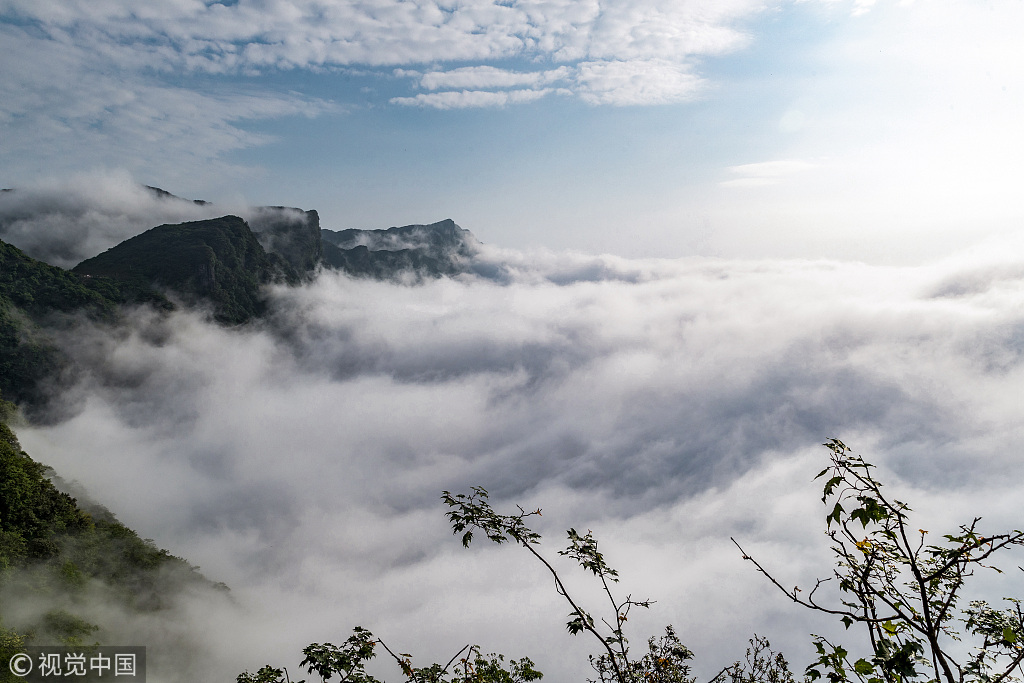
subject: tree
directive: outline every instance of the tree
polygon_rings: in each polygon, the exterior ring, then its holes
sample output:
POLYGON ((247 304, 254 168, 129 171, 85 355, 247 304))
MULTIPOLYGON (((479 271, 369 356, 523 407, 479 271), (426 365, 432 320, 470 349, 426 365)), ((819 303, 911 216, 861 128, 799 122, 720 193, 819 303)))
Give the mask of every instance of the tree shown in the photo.
POLYGON ((867 631, 873 654, 852 662, 848 650, 820 636, 814 636, 818 659, 806 669, 810 682, 825 676, 832 683, 847 681, 852 676, 864 683, 901 683, 924 676, 937 683, 1000 683, 1019 680, 1024 653, 1024 612, 1018 598, 1003 598, 1007 605, 1002 611, 979 599, 963 604, 966 580, 981 568, 1003 573, 989 559, 997 552, 1024 545, 1024 532, 982 533, 978 517, 934 543, 928 543, 929 531, 911 524, 908 504, 885 496, 871 466, 836 438, 825 443, 832 463, 815 477, 826 478, 822 500, 828 510, 826 531, 837 561, 831 577, 820 579, 804 597, 799 588, 787 589, 733 539, 743 556, 794 602, 812 610, 838 616, 847 629, 857 623, 867 631), (841 595, 838 604, 827 605, 818 601, 817 590, 833 580, 841 595))
MULTIPOLYGON (((488 502, 488 491, 474 486, 469 494, 442 493, 454 534, 462 534, 462 543, 467 549, 478 531, 497 544, 511 541, 527 549, 552 574, 557 591, 572 607, 566 627, 571 634, 589 633, 597 639, 603 651, 588 659, 598 678, 589 683, 695 683, 688 663, 694 654, 681 643, 672 625, 666 626, 664 636, 648 638, 646 652, 637 658, 631 654, 625 629, 630 611, 636 607, 648 608, 654 601, 616 597, 610 585, 618 582, 618 572, 607 564, 591 531, 582 535, 574 529, 567 530, 569 545, 557 554, 571 558, 598 578, 611 607, 610 616, 597 621, 567 590, 556 568, 536 549, 542 537, 526 525, 526 518, 542 514, 540 509, 529 512, 518 506, 518 514, 506 515, 495 512, 488 502)), ((411 654, 396 652, 365 628, 357 627, 342 646, 315 643, 302 650, 306 658, 300 663, 326 683, 336 676, 339 683, 382 683, 366 671, 365 664, 375 656, 378 644, 396 661, 407 683, 525 683, 543 678, 528 657, 506 663, 503 654, 483 655, 478 645, 466 645, 443 666, 436 664, 419 668, 413 666, 411 654)), ((754 635, 744 659, 722 669, 708 683, 795 683, 784 656, 771 650, 768 640, 754 635)), ((253 674, 246 671, 238 676, 235 683, 291 683, 287 671, 266 665, 253 674)))
MULTIPOLYGON (((302 650, 305 658, 300 665, 306 667, 309 673, 316 673, 325 683, 337 675, 339 683, 383 683, 365 671, 365 664, 376 655, 376 646, 380 645, 397 663, 408 683, 527 683, 542 678, 542 674, 533 668, 533 663, 528 657, 506 663, 503 655, 495 654, 483 655, 478 645, 467 645, 460 650, 443 666, 437 663, 419 668, 413 666, 411 654, 395 652, 367 629, 357 626, 342 646, 314 643, 302 650)), ((245 672, 236 677, 236 683, 291 683, 286 670, 266 665, 255 674, 245 672)))
MULTIPOLYGON (((638 658, 631 653, 625 630, 632 608, 649 608, 653 600, 635 600, 628 594, 623 598, 615 596, 611 585, 618 582, 618 572, 607 564, 591 531, 582 535, 573 528, 567 529, 568 547, 557 554, 571 558, 599 579, 610 608, 609 617, 602 617, 599 622, 568 592, 557 570, 537 549, 542 537, 526 525, 526 518, 542 514, 540 509, 528 512, 520 506, 518 514, 505 515, 495 512, 488 503, 488 491, 481 487, 474 487, 471 493, 453 495, 446 490, 441 498, 449 508, 447 515, 455 534, 462 534, 462 544, 468 548, 477 531, 493 542, 500 544, 511 541, 523 547, 543 565, 553 578, 557 593, 565 599, 571 609, 566 627, 571 634, 589 633, 597 640, 602 651, 598 656, 590 656, 589 661, 597 676, 596 683, 694 683, 689 664, 694 654, 680 642, 673 626, 666 626, 664 636, 648 638, 646 651, 638 658)), ((794 683, 784 656, 771 652, 769 640, 754 635, 745 661, 737 661, 711 678, 710 683, 794 683)))
POLYGON ((570 557, 600 580, 603 590, 609 601, 611 618, 602 618, 599 624, 567 590, 559 574, 549 561, 536 548, 542 537, 526 525, 525 518, 542 514, 540 509, 528 512, 519 506, 519 514, 503 515, 493 511, 488 501, 488 492, 482 487, 473 487, 471 494, 452 494, 445 490, 441 498, 449 508, 447 515, 455 534, 462 534, 463 547, 469 547, 475 532, 480 531, 491 541, 499 544, 512 541, 528 550, 552 574, 557 592, 567 601, 571 608, 566 626, 571 635, 588 632, 599 642, 603 651, 598 657, 590 656, 590 662, 601 682, 653 681, 668 683, 692 683, 687 662, 694 655, 679 642, 672 627, 667 627, 665 636, 657 640, 652 637, 648 642, 648 653, 638 659, 631 658, 624 628, 633 607, 650 608, 651 600, 634 600, 631 595, 617 599, 609 584, 618 582, 618 572, 607 564, 591 531, 581 536, 573 527, 567 531, 569 546, 557 554, 570 557))

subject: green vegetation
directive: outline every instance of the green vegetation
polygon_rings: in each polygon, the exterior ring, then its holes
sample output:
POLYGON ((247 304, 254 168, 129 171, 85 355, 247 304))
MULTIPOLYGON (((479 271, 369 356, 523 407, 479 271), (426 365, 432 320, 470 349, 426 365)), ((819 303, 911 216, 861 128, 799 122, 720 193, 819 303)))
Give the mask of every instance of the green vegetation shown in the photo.
POLYGON ((0 399, 0 592, 50 607, 12 624, 9 612, 0 612, 0 657, 11 655, 26 645, 41 644, 85 645, 101 632, 103 624, 93 624, 81 616, 80 609, 89 595, 101 594, 106 604, 119 606, 126 611, 147 612, 162 609, 188 584, 212 585, 184 560, 170 555, 122 524, 101 506, 88 506, 88 511, 69 495, 58 490, 51 481, 52 471, 23 452, 7 421, 14 413, 14 405, 0 399))
POLYGON ((436 277, 455 274, 462 271, 447 260, 433 257, 419 250, 413 249, 387 250, 371 250, 365 245, 344 249, 325 242, 323 248, 324 263, 329 267, 343 271, 356 277, 364 277, 376 279, 391 279, 403 273, 411 273, 421 277, 436 277))
POLYGON ((236 216, 225 216, 221 218, 155 227, 75 266, 72 272, 110 288, 124 299, 147 300, 156 296, 155 291, 165 287, 194 302, 206 300, 213 304, 215 318, 221 322, 237 325, 261 314, 266 310, 260 287, 276 279, 298 281, 295 272, 281 257, 268 256, 244 220, 236 216))
MULTIPOLYGON (((463 647, 443 666, 436 663, 426 667, 414 667, 411 654, 396 653, 381 640, 364 628, 356 627, 342 646, 314 643, 302 650, 306 658, 299 664, 326 681, 336 675, 344 683, 381 683, 365 671, 366 663, 376 655, 376 648, 379 644, 395 662, 407 681, 417 683, 523 683, 540 679, 544 676, 533 668, 533 663, 528 657, 506 663, 503 655, 492 653, 485 656, 477 645, 463 647)), ((236 677, 236 683, 291 683, 286 669, 279 669, 266 665, 253 674, 246 671, 236 677)))
POLYGON ((115 301, 103 293, 90 288, 82 278, 64 270, 33 259, 11 245, 0 241, 0 296, 9 303, 33 315, 50 313, 54 311, 69 313, 84 309, 89 312, 109 315, 113 313, 115 301))
POLYGON ((968 579, 984 569, 1002 573, 993 563, 992 556, 1002 550, 1024 546, 1024 532, 1019 530, 989 534, 979 531, 980 517, 929 544, 930 531, 911 524, 908 504, 886 496, 869 463, 835 438, 826 443, 832 464, 817 475, 826 479, 822 501, 828 507, 827 532, 836 561, 831 577, 819 580, 804 598, 798 588, 787 589, 745 552, 743 558, 750 561, 794 602, 806 608, 838 616, 847 628, 859 624, 867 633, 873 651, 855 660, 845 648, 817 635, 814 643, 820 658, 807 669, 810 681, 825 677, 833 683, 855 678, 863 683, 898 683, 921 679, 945 683, 1020 681, 1024 656, 1024 611, 1019 598, 1005 597, 1008 608, 996 609, 983 600, 963 601, 968 579), (842 597, 837 605, 824 605, 815 598, 821 586, 835 579, 842 597))
MULTIPOLYGON (((537 549, 542 537, 527 526, 525 519, 542 513, 538 510, 508 515, 496 513, 488 502, 488 491, 476 486, 469 495, 444 492, 441 498, 449 508, 447 515, 455 534, 460 534, 463 545, 468 548, 477 532, 498 544, 512 542, 528 550, 551 574, 558 594, 571 606, 567 630, 572 634, 589 633, 600 644, 601 652, 589 660, 598 677, 593 683, 694 683, 689 663, 694 654, 680 642, 673 627, 667 625, 663 636, 649 638, 640 657, 632 654, 625 630, 631 608, 648 608, 653 601, 616 597, 611 585, 618 582, 618 572, 607 564, 591 532, 581 536, 574 528, 567 531, 569 546, 558 554, 570 558, 599 580, 611 607, 610 618, 601 618, 600 623, 570 594, 554 566, 537 549)), ((395 661, 406 683, 523 683, 543 678, 530 658, 506 661, 502 654, 483 655, 478 645, 466 645, 444 665, 435 663, 425 667, 414 667, 411 654, 396 652, 365 628, 357 627, 342 646, 315 643, 302 650, 306 658, 299 664, 326 683, 336 676, 343 683, 383 683, 365 671, 366 663, 375 656, 378 645, 395 661)), ((720 671, 709 683, 794 683, 785 658, 771 651, 768 640, 754 636, 744 661, 738 661, 720 671)), ((236 683, 292 683, 286 671, 266 665, 253 674, 245 671, 236 678, 236 683)))
POLYGON ((92 287, 81 277, 31 258, 13 246, 0 241, 0 394, 27 406, 39 405, 43 400, 42 381, 65 368, 66 360, 44 331, 45 326, 59 323, 58 318, 80 312, 95 319, 113 320, 118 299, 107 292, 92 287))
MULTIPOLYGON (((870 651, 857 658, 844 647, 820 636, 812 636, 818 658, 806 668, 804 683, 827 677, 829 683, 911 683, 1005 683, 1021 681, 1024 673, 1024 608, 1019 598, 1003 598, 1009 607, 999 610, 978 599, 963 603, 967 580, 980 568, 1002 573, 991 560, 998 551, 1024 546, 1024 531, 985 534, 978 531, 979 517, 934 545, 925 542, 930 532, 910 526, 908 504, 885 496, 871 466, 836 439, 827 441, 831 462, 816 478, 827 477, 822 500, 828 507, 826 529, 836 561, 832 577, 820 580, 804 597, 800 588, 787 589, 736 542, 744 560, 749 561, 792 601, 808 609, 838 616, 847 629, 859 624, 867 633, 870 651), (841 598, 835 606, 823 605, 816 597, 820 587, 835 579, 841 598)), ((487 490, 475 486, 469 494, 442 494, 453 531, 468 548, 477 533, 495 543, 520 545, 542 564, 554 580, 556 591, 571 608, 566 626, 569 633, 591 635, 599 650, 589 661, 597 677, 589 683, 696 683, 688 665, 694 654, 682 644, 671 625, 660 638, 650 637, 638 656, 631 651, 626 631, 630 609, 650 607, 652 601, 616 597, 613 587, 619 574, 607 564, 593 534, 567 530, 568 546, 558 554, 569 558, 598 580, 608 601, 608 615, 597 620, 567 589, 554 565, 538 549, 542 537, 525 524, 538 510, 499 515, 489 504, 487 490)), ((342 646, 311 644, 301 665, 327 682, 337 675, 339 682, 380 683, 363 668, 380 645, 396 661, 406 683, 517 683, 541 678, 529 658, 505 665, 501 655, 480 656, 479 646, 466 646, 444 666, 414 667, 409 654, 397 654, 369 631, 358 626, 342 646)), ((764 637, 754 636, 744 658, 722 669, 708 683, 795 683, 787 661, 764 637)), ((236 683, 288 683, 287 671, 266 666, 255 674, 239 674, 236 683)))

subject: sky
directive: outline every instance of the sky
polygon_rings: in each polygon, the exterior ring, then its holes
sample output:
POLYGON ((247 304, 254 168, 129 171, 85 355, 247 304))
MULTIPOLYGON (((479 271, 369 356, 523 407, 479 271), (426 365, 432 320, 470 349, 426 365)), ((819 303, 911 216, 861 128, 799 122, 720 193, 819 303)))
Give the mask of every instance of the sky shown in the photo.
MULTIPOLYGON (((1024 319, 1020 175, 1024 4, 1017 2, 713 2, 285 2, 0 0, 0 187, 0 238, 65 268, 151 226, 277 204, 318 210, 324 228, 379 228, 451 218, 485 243, 477 258, 506 267, 507 283, 463 275, 410 286, 323 273, 301 286, 270 289, 270 316, 259 324, 225 329, 197 311, 131 311, 116 330, 80 320, 56 339, 82 370, 61 397, 61 419, 17 428, 24 449, 114 511, 123 522, 232 587, 232 601, 186 595, 163 621, 126 621, 112 636, 197 645, 187 669, 162 668, 151 681, 226 680, 270 662, 296 673, 300 649, 311 642, 340 641, 361 624, 423 663, 445 660, 469 641, 513 657, 530 656, 553 683, 585 680, 588 643, 565 633, 566 611, 540 566, 514 547, 462 547, 446 525, 440 492, 485 485, 500 510, 543 508, 537 526, 552 557, 569 527, 593 530, 629 594, 658 600, 635 624, 637 644, 672 622, 704 678, 740 657, 752 633, 768 636, 800 672, 811 656, 809 632, 843 635, 840 623, 801 612, 742 560, 730 535, 790 584, 804 586, 830 571, 816 474, 825 464, 824 439, 838 436, 879 466, 884 482, 937 534, 980 515, 990 531, 1019 527, 1024 319), (215 203, 205 206, 158 200, 142 184, 215 203)), ((1020 574, 979 576, 982 595, 1020 594, 1020 574)), ((597 600, 585 576, 562 564, 575 592, 597 600)))
POLYGON ((649 257, 707 256, 852 258, 877 263, 912 264, 1014 229, 1024 214, 1015 181, 1024 146, 1018 123, 1024 111, 1022 50, 1016 32, 1024 12, 1019 2, 808 0, 801 2, 670 0, 490 0, 448 1, 171 0, 141 7, 126 0, 3 0, 0 4, 2 167, 0 184, 11 188, 118 172, 185 197, 318 209, 328 229, 385 227, 452 218, 488 244, 649 257))

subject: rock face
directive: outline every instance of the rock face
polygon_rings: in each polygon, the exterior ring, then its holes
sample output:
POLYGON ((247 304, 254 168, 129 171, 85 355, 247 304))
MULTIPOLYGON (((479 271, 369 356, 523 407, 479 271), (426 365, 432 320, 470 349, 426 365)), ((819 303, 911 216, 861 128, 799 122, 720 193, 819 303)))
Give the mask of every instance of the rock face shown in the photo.
POLYGON ((73 379, 74 366, 55 342, 54 331, 82 315, 114 323, 121 303, 146 304, 171 311, 177 302, 212 306, 215 319, 225 324, 240 324, 258 317, 266 311, 263 286, 272 282, 299 283, 322 267, 338 269, 357 277, 409 281, 480 271, 474 260, 480 246, 475 237, 450 220, 379 230, 320 230, 318 212, 280 207, 253 209, 250 222, 232 215, 206 220, 160 225, 127 240, 67 271, 31 258, 13 246, 0 241, 0 393, 43 416, 50 388, 73 379))
POLYGON ((449 218, 433 224, 393 227, 386 230, 363 230, 351 229, 339 231, 321 230, 324 264, 356 276, 386 279, 411 275, 417 278, 451 275, 467 272, 469 261, 478 250, 478 242, 469 231, 461 228, 449 218))
POLYGON ((112 280, 127 300, 149 297, 163 289, 171 290, 188 301, 207 300, 213 304, 216 319, 226 323, 241 323, 261 314, 266 309, 259 287, 275 279, 295 281, 295 272, 284 259, 268 255, 244 220, 236 216, 225 216, 220 218, 155 227, 75 266, 72 272, 87 278, 112 280))
POLYGON ((87 280, 91 289, 97 289, 122 302, 144 301, 170 307, 163 292, 173 292, 187 303, 206 301, 213 304, 215 316, 221 322, 237 325, 260 315, 266 310, 260 287, 274 280, 295 283, 313 275, 319 266, 339 269, 355 276, 382 279, 423 279, 467 272, 479 245, 474 236, 449 219, 428 225, 412 225, 384 230, 320 230, 318 212, 280 207, 257 208, 248 222, 237 216, 158 226, 125 241, 99 255, 81 262, 71 271, 87 280))
POLYGON ((261 207, 248 217, 248 224, 258 240, 267 253, 278 254, 301 277, 306 277, 312 274, 320 263, 323 255, 319 217, 317 212, 285 207, 261 207))

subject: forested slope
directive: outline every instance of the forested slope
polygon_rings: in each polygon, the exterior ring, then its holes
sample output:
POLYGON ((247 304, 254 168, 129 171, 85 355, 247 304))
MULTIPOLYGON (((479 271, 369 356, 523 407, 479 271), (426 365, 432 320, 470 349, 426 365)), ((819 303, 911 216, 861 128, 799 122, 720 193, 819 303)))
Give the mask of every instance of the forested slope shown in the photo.
MULTIPOLYGON (((79 501, 58 489, 51 480, 53 471, 24 452, 7 422, 14 410, 14 405, 0 399, 0 660, 25 645, 60 644, 78 645, 104 641, 105 630, 116 624, 95 621, 97 610, 88 607, 99 597, 110 609, 103 614, 157 612, 170 606, 188 586, 226 589, 207 580, 186 561, 156 547, 120 522, 101 505, 79 501)), ((5 670, 0 673, 0 682, 10 673, 5 670)))

